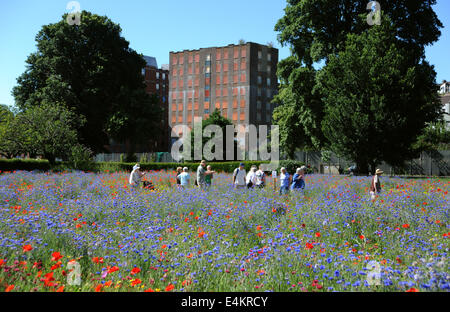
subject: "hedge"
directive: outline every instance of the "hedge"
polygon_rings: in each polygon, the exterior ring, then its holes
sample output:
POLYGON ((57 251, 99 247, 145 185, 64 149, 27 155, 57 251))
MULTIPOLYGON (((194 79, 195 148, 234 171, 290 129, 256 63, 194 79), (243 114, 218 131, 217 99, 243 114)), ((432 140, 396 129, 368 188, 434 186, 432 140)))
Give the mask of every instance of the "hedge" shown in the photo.
MULTIPOLYGON (((59 171, 71 170, 70 164, 66 162, 59 162, 55 165, 52 166, 47 160, 28 160, 16 159, 10 160, 0 159, 0 172, 11 171, 59 171)), ((135 164, 136 163, 115 162, 99 162, 94 164, 85 171, 104 172, 130 171, 135 164)), ((143 171, 162 170, 174 170, 178 167, 188 167, 190 171, 195 171, 199 165, 199 161, 195 163, 141 163, 140 165, 143 171)), ((207 164, 212 166, 212 169, 218 172, 224 172, 231 173, 238 167, 241 161, 234 162, 208 162, 207 164)), ((296 168, 301 167, 304 163, 293 161, 280 161, 279 167, 286 167, 287 171, 291 173, 295 173, 296 168)), ((248 172, 253 164, 254 165, 258 166, 263 163, 267 163, 269 162, 257 161, 243 161, 248 172)))

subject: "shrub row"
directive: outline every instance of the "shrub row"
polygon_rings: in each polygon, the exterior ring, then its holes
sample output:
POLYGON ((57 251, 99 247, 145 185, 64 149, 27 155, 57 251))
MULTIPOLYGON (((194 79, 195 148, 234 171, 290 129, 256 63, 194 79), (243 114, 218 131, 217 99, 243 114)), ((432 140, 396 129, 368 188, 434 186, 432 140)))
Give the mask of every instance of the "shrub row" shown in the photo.
MULTIPOLYGON (((70 170, 73 168, 70 163, 60 162, 52 166, 47 160, 26 160, 16 159, 10 160, 0 159, 0 172, 9 171, 59 171, 70 170)), ((135 163, 115 162, 99 162, 89 165, 89 168, 85 168, 86 171, 103 172, 131 171, 131 170, 135 163)), ((196 163, 144 163, 140 164, 141 168, 146 171, 157 170, 174 170, 178 167, 188 167, 190 171, 195 171, 199 165, 197 161, 196 163)), ((231 173, 242 162, 238 161, 236 162, 214 162, 208 163, 215 171, 231 173)), ((289 173, 295 173, 296 168, 301 167, 304 163, 293 161, 280 161, 279 169, 281 167, 285 167, 289 173)), ((244 161, 245 167, 247 171, 254 165, 258 166, 263 163, 267 163, 269 162, 255 161, 244 161)))

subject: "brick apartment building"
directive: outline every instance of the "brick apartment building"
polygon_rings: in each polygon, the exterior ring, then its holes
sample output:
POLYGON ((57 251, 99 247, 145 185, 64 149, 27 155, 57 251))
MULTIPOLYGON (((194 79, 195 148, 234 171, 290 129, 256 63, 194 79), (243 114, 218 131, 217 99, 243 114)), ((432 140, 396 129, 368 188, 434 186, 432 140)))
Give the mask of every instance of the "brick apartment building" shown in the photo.
MULTIPOLYGON (((195 116, 205 119, 216 109, 220 110, 223 116, 231 120, 235 124, 270 125, 274 106, 271 102, 278 89, 276 72, 278 60, 278 49, 263 45, 249 42, 244 44, 205 48, 197 50, 187 50, 180 52, 170 52, 170 72, 169 103, 169 124, 171 128, 177 125, 187 125, 192 128, 195 116)), ((172 132, 172 143, 180 134, 172 132)))
MULTIPOLYGON (((166 152, 169 150, 170 132, 169 133, 168 117, 167 110, 168 112, 169 76, 169 69, 167 65, 164 65, 160 68, 158 68, 156 58, 148 56, 144 56, 145 61, 147 62, 146 67, 142 69, 142 75, 144 76, 146 87, 146 92, 150 95, 158 94, 159 101, 159 105, 163 110, 162 118, 160 121, 158 128, 158 134, 150 141, 146 144, 137 147, 136 153, 162 152, 166 152)), ((108 148, 110 153, 126 153, 127 149, 127 142, 123 143, 114 142, 112 139, 108 148)))
POLYGON ((160 108, 163 110, 162 118, 160 122, 160 131, 156 137, 149 144, 148 150, 144 150, 141 152, 167 152, 169 149, 169 139, 170 141, 169 132, 168 113, 169 93, 169 71, 167 66, 158 67, 155 57, 143 56, 147 63, 147 66, 143 70, 143 74, 145 78, 146 88, 146 92, 151 95, 155 94, 158 95, 160 108))

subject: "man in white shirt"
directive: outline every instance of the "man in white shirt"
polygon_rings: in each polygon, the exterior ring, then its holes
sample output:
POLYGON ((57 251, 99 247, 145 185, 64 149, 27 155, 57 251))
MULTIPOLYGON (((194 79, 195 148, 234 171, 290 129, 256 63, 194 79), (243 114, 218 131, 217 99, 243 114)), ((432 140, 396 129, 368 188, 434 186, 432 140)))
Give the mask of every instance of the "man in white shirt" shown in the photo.
POLYGON ((188 172, 189 169, 186 166, 184 169, 183 167, 183 172, 179 175, 180 181, 180 183, 183 188, 187 188, 189 186, 190 176, 188 172))
POLYGON ((239 168, 236 168, 233 174, 233 182, 236 188, 245 188, 246 186, 246 172, 244 163, 241 163, 239 168))
POLYGON ((251 170, 249 172, 246 177, 246 182, 247 188, 251 188, 255 186, 256 182, 256 172, 257 168, 256 166, 252 166, 251 170))

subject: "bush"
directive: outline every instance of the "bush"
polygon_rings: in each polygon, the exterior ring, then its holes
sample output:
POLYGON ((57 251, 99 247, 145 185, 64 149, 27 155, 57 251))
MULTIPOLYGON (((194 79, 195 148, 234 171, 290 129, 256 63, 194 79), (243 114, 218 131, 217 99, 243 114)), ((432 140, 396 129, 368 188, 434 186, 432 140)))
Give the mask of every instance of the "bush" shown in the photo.
MULTIPOLYGON (((31 171, 35 170, 46 171, 62 171, 69 168, 86 171, 105 172, 131 171, 136 162, 93 162, 90 157, 89 151, 78 147, 72 150, 73 155, 71 161, 58 163, 52 167, 47 160, 23 160, 19 159, 9 160, 0 160, 0 171, 7 171, 20 170, 31 171)), ((170 170, 176 170, 177 167, 188 167, 191 172, 196 171, 199 165, 199 161, 194 163, 141 163, 140 165, 142 170, 147 171, 170 170)), ((219 172, 232 173, 238 167, 241 161, 234 162, 207 162, 207 164, 212 166, 212 170, 219 172)), ((297 168, 302 166, 303 163, 292 161, 280 161, 278 173, 281 167, 285 167, 289 173, 294 174, 297 168)), ((249 171, 252 165, 258 166, 263 163, 270 163, 266 161, 243 161, 246 171, 249 171)), ((312 173, 309 169, 307 173, 312 173)))
POLYGON ((95 170, 96 163, 93 160, 93 155, 92 151, 88 148, 82 145, 79 144, 72 147, 69 162, 70 167, 73 169, 87 171, 91 171, 95 170))

